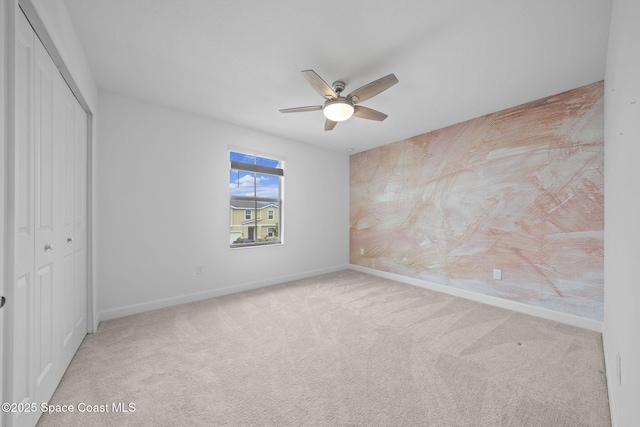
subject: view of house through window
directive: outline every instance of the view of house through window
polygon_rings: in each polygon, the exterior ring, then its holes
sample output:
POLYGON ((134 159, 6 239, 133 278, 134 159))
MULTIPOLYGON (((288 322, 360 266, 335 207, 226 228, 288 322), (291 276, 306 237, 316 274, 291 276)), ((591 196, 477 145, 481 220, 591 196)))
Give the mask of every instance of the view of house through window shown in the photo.
POLYGON ((282 242, 282 194, 284 175, 284 161, 243 152, 230 151, 229 193, 230 197, 229 230, 231 247, 266 245, 282 242))

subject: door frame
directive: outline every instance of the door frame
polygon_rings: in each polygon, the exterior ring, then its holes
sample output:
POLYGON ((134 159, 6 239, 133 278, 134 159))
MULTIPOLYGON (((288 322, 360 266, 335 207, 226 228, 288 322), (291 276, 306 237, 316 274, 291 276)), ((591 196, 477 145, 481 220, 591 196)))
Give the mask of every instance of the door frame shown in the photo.
MULTIPOLYGON (((0 139, 3 143, 0 147, 0 164, 7 166, 7 155, 9 135, 9 126, 11 110, 8 106, 12 103, 8 84, 11 52, 9 47, 11 38, 9 36, 11 29, 9 16, 12 9, 9 2, 3 2, 0 6, 0 28, 4 29, 0 31, 0 55, 3 59, 0 71, 0 99, 4 100, 0 104, 0 139)), ((5 386, 8 376, 5 353, 7 349, 5 345, 5 331, 7 315, 6 302, 4 307, 0 308, 0 402, 5 402, 5 386)), ((0 238, 2 242, 7 242, 7 203, 6 168, 6 173, 0 174, 0 218, 2 218, 2 226, 0 226, 0 238)), ((0 296, 7 296, 7 272, 5 268, 6 254, 6 243, 0 245, 0 296)), ((5 414, 0 411, 0 427, 5 426, 5 414)))

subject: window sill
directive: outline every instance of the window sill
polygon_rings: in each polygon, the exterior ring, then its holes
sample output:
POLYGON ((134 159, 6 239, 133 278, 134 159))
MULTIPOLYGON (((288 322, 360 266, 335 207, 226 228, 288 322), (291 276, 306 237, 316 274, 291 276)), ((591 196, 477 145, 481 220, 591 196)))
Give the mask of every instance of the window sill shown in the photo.
POLYGON ((236 244, 232 244, 228 247, 233 250, 251 248, 267 247, 276 246, 282 246, 284 242, 281 241, 277 242, 260 242, 250 243, 236 244))

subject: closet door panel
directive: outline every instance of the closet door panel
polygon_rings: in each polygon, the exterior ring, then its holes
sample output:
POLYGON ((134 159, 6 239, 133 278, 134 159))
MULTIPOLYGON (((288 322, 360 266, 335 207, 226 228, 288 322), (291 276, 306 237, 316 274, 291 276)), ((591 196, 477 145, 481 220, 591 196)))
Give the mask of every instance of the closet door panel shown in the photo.
POLYGON ((45 385, 54 366, 55 345, 54 342, 54 333, 52 321, 54 313, 53 267, 52 263, 47 263, 38 269, 36 275, 36 280, 34 293, 35 309, 34 333, 35 337, 35 352, 34 350, 35 367, 36 389, 45 385))
MULTIPOLYGON (((71 343, 74 330, 74 307, 75 275, 74 258, 73 253, 65 255, 63 259, 64 288, 61 311, 61 319, 62 323, 61 340, 62 338, 61 347, 63 350, 63 354, 71 343)), ((67 358, 65 355, 63 359, 67 358)))
POLYGON ((34 75, 33 70, 34 48, 34 37, 28 22, 24 16, 20 15, 16 43, 16 120, 15 169, 15 185, 16 189, 15 206, 17 276, 21 276, 33 270, 34 212, 34 187, 33 176, 34 160, 33 156, 34 146, 33 118, 34 112, 34 75))
POLYGON ((13 350, 13 389, 12 393, 14 397, 12 401, 16 403, 28 403, 31 399, 32 368, 31 365, 32 359, 31 355, 32 341, 32 334, 29 327, 31 323, 30 318, 33 312, 31 305, 33 300, 31 293, 33 286, 31 274, 26 274, 17 278, 14 293, 14 306, 13 327, 14 331, 13 350))
MULTIPOLYGON (((54 165, 56 161, 54 145, 54 82, 57 70, 39 41, 36 44, 35 77, 35 162, 35 210, 37 214, 35 218, 36 239, 41 245, 36 244, 36 262, 43 259, 37 256, 44 253, 48 256, 52 254, 52 248, 44 250, 46 245, 53 244, 54 220, 54 183, 54 165)), ((50 256, 44 259, 50 260, 50 256)))

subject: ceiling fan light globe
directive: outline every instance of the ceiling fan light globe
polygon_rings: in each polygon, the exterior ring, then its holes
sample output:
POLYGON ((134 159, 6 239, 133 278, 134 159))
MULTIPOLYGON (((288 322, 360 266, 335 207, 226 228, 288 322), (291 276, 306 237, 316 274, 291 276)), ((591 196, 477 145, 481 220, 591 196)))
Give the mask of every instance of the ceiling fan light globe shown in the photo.
POLYGON ((338 99, 329 101, 324 105, 323 112, 326 118, 332 121, 338 122, 347 120, 352 116, 354 112, 354 106, 345 99, 338 99))

